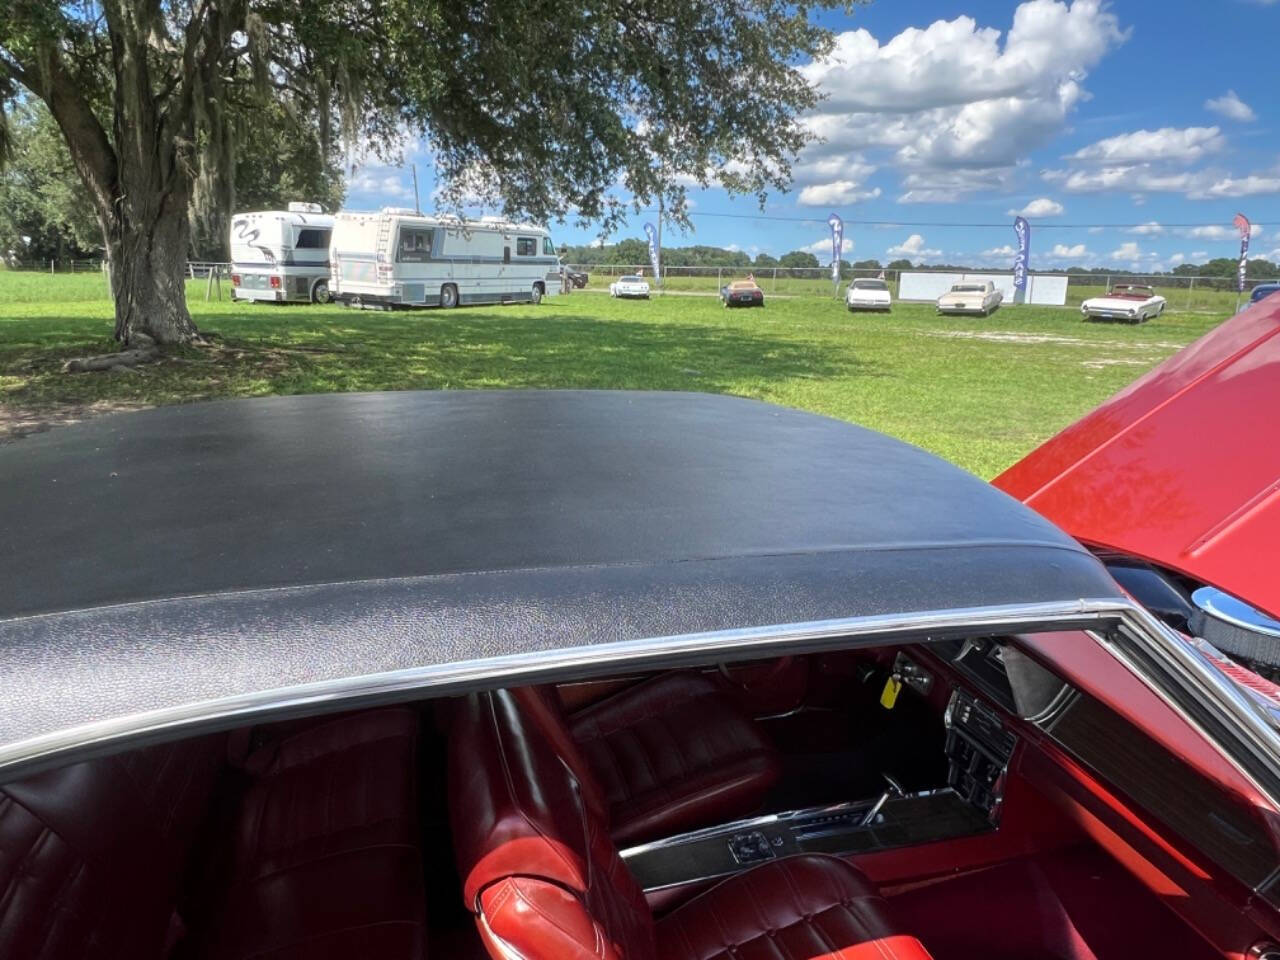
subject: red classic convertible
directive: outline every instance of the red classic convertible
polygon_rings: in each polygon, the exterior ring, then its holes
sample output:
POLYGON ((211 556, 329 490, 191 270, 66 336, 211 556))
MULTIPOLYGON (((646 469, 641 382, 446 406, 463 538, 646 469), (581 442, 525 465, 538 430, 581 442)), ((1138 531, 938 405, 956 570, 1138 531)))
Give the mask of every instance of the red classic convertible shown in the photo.
POLYGON ((845 423, 735 398, 673 394, 550 392, 352 394, 221 402, 104 418, 0 448, 0 697, 0 956, 16 958, 601 958, 639 960, 937 958, 1268 958, 1280 950, 1280 695, 1261 675, 1276 669, 1278 445, 1227 441, 1275 436, 1280 310, 1262 304, 1232 320, 1007 473, 997 482, 1088 544, 1000 491, 912 447, 845 423))

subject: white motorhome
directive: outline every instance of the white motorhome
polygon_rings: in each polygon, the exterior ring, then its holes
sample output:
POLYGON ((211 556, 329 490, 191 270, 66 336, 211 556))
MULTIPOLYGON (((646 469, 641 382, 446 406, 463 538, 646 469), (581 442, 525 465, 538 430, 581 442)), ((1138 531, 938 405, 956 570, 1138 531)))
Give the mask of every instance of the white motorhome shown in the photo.
POLYGON ((561 292, 563 281, 561 265, 547 228, 490 218, 473 220, 421 215, 394 207, 375 213, 341 212, 335 218, 330 251, 332 295, 348 305, 366 307, 424 306, 514 302, 540 302, 543 297, 561 292))
POLYGON ((320 205, 311 203, 289 203, 287 211, 266 211, 237 213, 232 218, 230 232, 231 278, 233 297, 237 299, 276 302, 292 301, 325 303, 329 301, 329 246, 334 217, 322 213, 320 205))

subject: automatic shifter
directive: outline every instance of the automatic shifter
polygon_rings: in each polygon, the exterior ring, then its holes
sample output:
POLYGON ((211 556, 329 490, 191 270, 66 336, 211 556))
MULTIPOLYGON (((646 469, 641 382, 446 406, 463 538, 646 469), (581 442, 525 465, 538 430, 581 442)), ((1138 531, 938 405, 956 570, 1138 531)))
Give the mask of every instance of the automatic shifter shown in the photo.
POLYGON ((886 781, 886 788, 860 821, 859 826, 864 827, 872 825, 876 820, 885 804, 891 799, 905 797, 905 792, 898 782, 887 774, 881 773, 882 778, 886 781))

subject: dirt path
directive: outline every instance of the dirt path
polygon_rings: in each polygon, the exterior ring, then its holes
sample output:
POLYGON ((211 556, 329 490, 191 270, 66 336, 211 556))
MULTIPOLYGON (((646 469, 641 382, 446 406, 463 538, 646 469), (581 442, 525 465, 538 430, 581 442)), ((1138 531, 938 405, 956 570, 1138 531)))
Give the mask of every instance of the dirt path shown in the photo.
POLYGON ((96 401, 88 404, 71 404, 48 408, 37 409, 18 405, 0 405, 0 444, 13 442, 30 435, 45 432, 56 427, 69 425, 103 415, 145 409, 151 405, 138 402, 96 401))

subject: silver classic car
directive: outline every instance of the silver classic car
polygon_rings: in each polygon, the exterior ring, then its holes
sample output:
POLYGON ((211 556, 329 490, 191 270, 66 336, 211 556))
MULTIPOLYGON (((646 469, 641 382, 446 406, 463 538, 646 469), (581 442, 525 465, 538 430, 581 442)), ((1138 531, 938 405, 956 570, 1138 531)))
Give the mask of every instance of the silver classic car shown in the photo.
POLYGON ((1202 960, 1271 949, 1280 927, 1276 824, 1280 811, 1280 741, 1264 711, 1208 665, 1206 653, 1120 589, 1103 560, 1009 496, 920 450, 847 423, 738 398, 684 394, 517 391, 321 395, 214 402, 101 418, 0 449, 0 954, 6 958, 476 958, 702 960, 712 957, 882 958, 1163 956, 1202 960))
POLYGON ((995 311, 1003 301, 1003 293, 997 289, 992 281, 967 281, 955 284, 937 300, 937 313, 942 314, 973 314, 985 316, 995 311))

